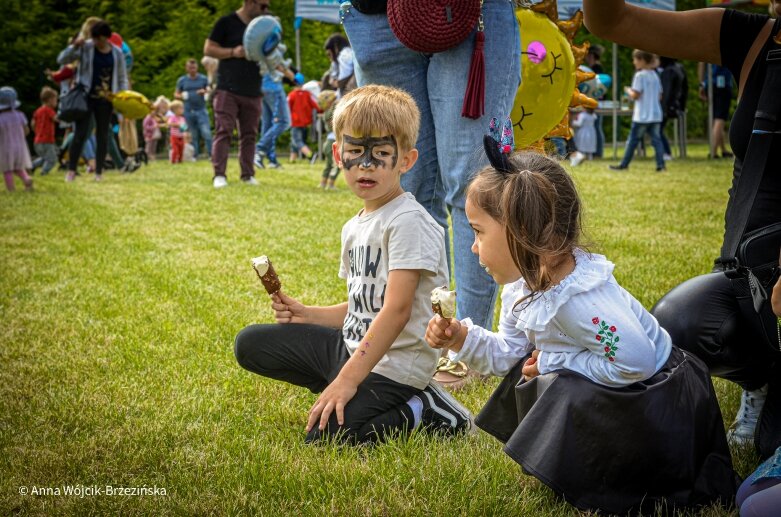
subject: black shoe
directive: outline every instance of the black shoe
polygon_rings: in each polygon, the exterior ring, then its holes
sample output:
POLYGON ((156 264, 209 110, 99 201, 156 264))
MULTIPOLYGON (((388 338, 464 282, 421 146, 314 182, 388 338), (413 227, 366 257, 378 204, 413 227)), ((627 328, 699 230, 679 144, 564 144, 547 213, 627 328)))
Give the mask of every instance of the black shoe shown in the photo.
POLYGON ((628 166, 618 165, 610 165, 607 167, 611 170, 616 171, 627 170, 628 168, 628 166))
POLYGON ((729 159, 730 159, 734 157, 733 153, 724 151, 722 154, 722 158, 729 159))
POLYGON ((470 432, 474 429, 474 425, 471 413, 441 386, 433 380, 418 396, 423 403, 423 408, 421 425, 425 430, 448 435, 453 435, 470 432))
POLYGON ((665 172, 667 171, 666 167, 657 167, 656 170, 656 172, 665 172))

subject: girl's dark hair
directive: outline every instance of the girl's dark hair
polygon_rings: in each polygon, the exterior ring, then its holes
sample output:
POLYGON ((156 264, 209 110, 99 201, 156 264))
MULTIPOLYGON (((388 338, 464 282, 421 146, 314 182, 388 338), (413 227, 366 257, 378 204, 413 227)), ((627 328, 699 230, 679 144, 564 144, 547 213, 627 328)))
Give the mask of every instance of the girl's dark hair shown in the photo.
POLYGON ((349 40, 343 35, 339 33, 334 33, 327 39, 324 45, 325 49, 330 51, 332 55, 332 59, 336 61, 336 59, 343 48, 350 46, 349 40))
POLYGON ((111 37, 112 32, 110 27, 108 23, 104 21, 99 21, 92 27, 90 33, 92 38, 103 36, 107 38, 111 37))
POLYGON ((541 261, 542 257, 550 258, 570 254, 575 247, 579 247, 582 232, 581 211, 581 202, 571 177, 556 161, 536 153, 520 153, 509 157, 510 172, 502 172, 491 166, 482 169, 475 177, 467 189, 467 196, 470 201, 504 226, 511 256, 531 292, 520 301, 531 299, 552 286, 551 274, 541 261))

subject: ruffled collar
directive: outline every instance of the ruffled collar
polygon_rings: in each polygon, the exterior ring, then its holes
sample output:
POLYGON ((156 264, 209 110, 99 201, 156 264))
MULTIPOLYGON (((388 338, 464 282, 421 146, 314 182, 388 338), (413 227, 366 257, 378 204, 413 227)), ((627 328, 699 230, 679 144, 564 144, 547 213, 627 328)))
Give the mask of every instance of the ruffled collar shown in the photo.
MULTIPOLYGON (((543 292, 529 304, 524 302, 515 309, 518 315, 517 327, 525 331, 543 331, 559 310, 570 298, 577 294, 583 293, 603 285, 611 278, 615 266, 602 255, 590 253, 580 249, 575 249, 573 253, 576 264, 574 270, 558 284, 543 292)), ((530 294, 525 282, 521 280, 522 285, 520 291, 521 297, 530 294)))

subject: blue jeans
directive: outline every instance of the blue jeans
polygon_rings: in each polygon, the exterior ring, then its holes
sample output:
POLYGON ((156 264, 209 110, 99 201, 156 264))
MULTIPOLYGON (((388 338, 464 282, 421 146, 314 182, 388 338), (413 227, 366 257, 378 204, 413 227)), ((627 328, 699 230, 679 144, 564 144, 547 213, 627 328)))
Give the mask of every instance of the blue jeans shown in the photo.
POLYGON ((271 162, 276 162, 276 141, 281 134, 290 127, 291 118, 287 101, 284 90, 278 89, 263 89, 262 111, 261 124, 261 136, 256 146, 256 150, 265 152, 271 162))
POLYGON ((192 141, 196 158, 200 153, 200 140, 203 139, 206 152, 211 157, 212 138, 208 111, 204 108, 200 110, 187 111, 184 115, 190 132, 192 137, 192 141))
POLYGON ((632 160, 636 149, 646 132, 650 135, 652 144, 654 148, 657 168, 664 168, 665 164, 663 159, 664 151, 661 137, 660 128, 661 124, 659 122, 653 123, 646 123, 632 122, 629 137, 627 143, 624 157, 621 163, 621 167, 628 167, 632 160))
POLYGON ((307 146, 307 142, 308 126, 302 127, 292 127, 291 130, 291 144, 290 142, 291 153, 296 153, 300 152, 302 148, 307 146))
POLYGON ((484 0, 485 44, 485 115, 477 120, 461 117, 461 113, 473 48, 472 36, 457 46, 444 52, 428 55, 412 51, 401 44, 390 29, 386 15, 364 15, 348 5, 342 10, 342 21, 354 51, 354 64, 358 85, 383 84, 406 90, 415 100, 421 112, 421 125, 416 145, 419 155, 416 165, 402 177, 401 183, 448 233, 448 209, 452 218, 454 274, 458 295, 457 314, 459 318, 471 317, 475 324, 491 329, 498 286, 479 264, 478 257, 470 251, 474 236, 464 213, 466 187, 471 176, 488 163, 482 148, 482 139, 492 116, 502 121, 509 115, 520 80, 520 42, 517 22, 511 0, 484 0))

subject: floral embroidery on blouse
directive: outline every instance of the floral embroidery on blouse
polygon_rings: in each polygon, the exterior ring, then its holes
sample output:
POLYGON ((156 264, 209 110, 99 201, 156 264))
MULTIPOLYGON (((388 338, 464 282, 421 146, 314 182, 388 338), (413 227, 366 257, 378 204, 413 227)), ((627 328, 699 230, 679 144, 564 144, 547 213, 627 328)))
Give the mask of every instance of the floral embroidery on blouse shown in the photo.
POLYGON ((604 346, 604 356, 611 362, 615 362, 615 355, 617 348, 617 344, 620 340, 619 336, 616 334, 617 328, 614 326, 610 326, 603 320, 598 317, 592 318, 592 323, 598 326, 599 330, 594 338, 604 346))

